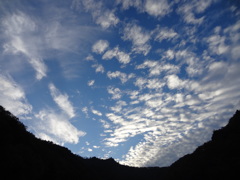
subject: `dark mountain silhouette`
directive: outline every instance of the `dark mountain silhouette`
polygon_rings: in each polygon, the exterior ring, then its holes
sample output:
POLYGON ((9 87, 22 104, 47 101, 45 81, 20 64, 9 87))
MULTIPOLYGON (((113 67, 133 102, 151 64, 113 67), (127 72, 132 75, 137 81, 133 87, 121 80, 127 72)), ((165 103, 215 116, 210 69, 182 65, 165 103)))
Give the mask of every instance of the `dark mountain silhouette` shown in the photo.
POLYGON ((0 106, 0 138, 1 142, 0 161, 0 178, 3 179, 57 179, 70 179, 72 180, 89 179, 157 179, 161 180, 176 179, 237 179, 238 173, 240 166, 240 111, 237 111, 235 115, 231 118, 227 126, 213 133, 212 140, 199 147, 192 153, 181 158, 169 167, 159 168, 137 168, 120 165, 112 158, 104 160, 99 159, 94 157, 85 159, 70 152, 67 148, 45 141, 38 139, 34 135, 27 131, 25 127, 17 118, 0 106))

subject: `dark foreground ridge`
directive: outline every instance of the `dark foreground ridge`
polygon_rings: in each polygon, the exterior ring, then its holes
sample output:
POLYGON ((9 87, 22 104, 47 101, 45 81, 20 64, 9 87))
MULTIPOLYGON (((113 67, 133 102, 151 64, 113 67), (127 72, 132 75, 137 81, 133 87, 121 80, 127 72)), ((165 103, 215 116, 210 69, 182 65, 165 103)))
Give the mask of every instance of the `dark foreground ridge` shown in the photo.
POLYGON ((77 180, 84 179, 88 180, 93 179, 121 179, 128 180, 126 179, 137 180, 142 179, 151 180, 156 179, 160 180, 179 179, 187 179, 192 180, 201 179, 238 179, 240 166, 240 111, 237 111, 235 115, 231 118, 227 126, 213 133, 212 140, 199 147, 192 153, 181 158, 169 167, 159 168, 136 168, 120 165, 112 158, 105 160, 95 158, 85 159, 70 152, 67 148, 45 141, 38 139, 34 135, 27 131, 25 127, 17 118, 0 106, 0 136, 1 140, 0 169, 0 179, 29 179, 33 180, 44 179, 62 179, 77 180))

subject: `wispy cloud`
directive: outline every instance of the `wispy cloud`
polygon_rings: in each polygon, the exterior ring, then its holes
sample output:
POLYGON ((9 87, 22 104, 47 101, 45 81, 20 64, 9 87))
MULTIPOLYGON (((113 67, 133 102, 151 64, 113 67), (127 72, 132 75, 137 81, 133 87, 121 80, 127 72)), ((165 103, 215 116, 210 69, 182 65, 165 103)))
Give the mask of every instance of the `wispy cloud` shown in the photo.
POLYGON ((6 53, 17 54, 22 54, 26 56, 26 59, 36 71, 36 79, 40 80, 47 75, 47 68, 38 50, 38 46, 42 44, 41 39, 39 38, 35 39, 37 36, 33 34, 38 34, 37 24, 27 15, 22 12, 18 12, 10 15, 7 15, 2 21, 2 26, 4 35, 7 39, 4 45, 3 45, 5 54, 6 53))
POLYGON ((118 88, 115 88, 110 86, 107 88, 107 92, 112 95, 112 99, 120 99, 122 95, 122 91, 118 88))
POLYGON ((149 52, 151 48, 149 41, 151 37, 151 33, 145 30, 141 27, 133 23, 128 23, 124 28, 123 37, 121 37, 125 40, 129 40, 132 41, 132 46, 133 44, 132 50, 133 52, 138 53, 142 53, 145 55, 147 55, 149 52))
POLYGON ((114 58, 114 57, 117 58, 118 61, 123 64, 127 64, 129 63, 131 59, 130 60, 130 55, 120 50, 119 51, 119 47, 115 47, 114 49, 109 50, 106 52, 105 53, 102 58, 102 59, 107 60, 114 58))
POLYGON ((123 84, 124 83, 125 83, 130 79, 136 76, 132 73, 128 74, 128 75, 125 73, 119 71, 111 72, 110 71, 107 73, 107 77, 111 79, 114 78, 119 78, 123 84))
POLYGON ((72 4, 72 7, 77 9, 87 11, 85 12, 90 12, 96 24, 99 24, 102 28, 106 29, 112 26, 114 26, 118 24, 119 23, 119 19, 118 18, 115 14, 114 10, 111 10, 104 6, 104 5, 101 1, 91 0, 74 0, 72 4))
POLYGON ((99 111, 95 109, 90 110, 92 111, 92 113, 98 116, 102 116, 102 113, 99 111))
POLYGON ((95 82, 95 80, 92 80, 88 81, 88 86, 93 86, 95 82))
POLYGON ((33 129, 38 137, 42 138, 43 139, 52 141, 59 144, 70 143, 72 143, 77 144, 79 141, 79 137, 83 136, 87 133, 80 131, 69 122, 69 117, 63 114, 56 113, 56 112, 52 110, 48 110, 42 109, 39 113, 35 114, 35 116, 38 120, 35 121, 35 125, 33 129))
POLYGON ((92 67, 95 68, 95 72, 98 73, 104 73, 105 71, 103 65, 99 64, 93 64, 92 67))
POLYGON ((71 118, 75 116, 75 113, 72 103, 69 101, 68 96, 67 94, 63 94, 56 88, 54 84, 50 83, 49 86, 50 91, 54 101, 55 101, 55 102, 61 109, 62 110, 70 117, 68 118, 71 118))
POLYGON ((171 8, 172 4, 167 0, 158 0, 160 1, 152 0, 145 1, 141 0, 117 0, 117 3, 122 5, 122 8, 125 10, 130 8, 131 7, 135 7, 138 11, 143 13, 144 12, 148 13, 150 15, 158 18, 163 16, 171 12, 172 10, 171 8))
POLYGON ((28 102, 26 98, 24 90, 21 87, 21 86, 16 83, 9 75, 5 76, 0 74, 0 104, 17 116, 26 115, 30 114, 32 110, 32 107, 28 102))
POLYGON ((108 41, 104 40, 98 40, 92 47, 92 51, 96 53, 101 54, 107 49, 109 45, 108 41))
POLYGON ((165 40, 169 41, 177 38, 178 37, 178 33, 173 30, 173 29, 165 27, 159 27, 159 26, 155 29, 154 29, 152 33, 156 36, 155 37, 154 39, 160 42, 164 40, 165 40))
POLYGON ((185 22, 191 24, 199 24, 203 23, 204 19, 204 16, 197 18, 197 16, 205 11, 209 6, 215 2, 218 2, 215 0, 207 0, 199 1, 193 0, 195 1, 187 1, 181 5, 178 9, 178 12, 183 15, 182 16, 185 22))

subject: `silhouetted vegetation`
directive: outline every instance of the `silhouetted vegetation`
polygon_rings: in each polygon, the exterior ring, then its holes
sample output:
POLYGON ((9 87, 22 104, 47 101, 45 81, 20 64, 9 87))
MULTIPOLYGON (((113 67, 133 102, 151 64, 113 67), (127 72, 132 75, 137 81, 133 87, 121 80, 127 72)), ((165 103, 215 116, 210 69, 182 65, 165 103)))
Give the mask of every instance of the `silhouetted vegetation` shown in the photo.
POLYGON ((72 179, 70 180, 79 179, 147 179, 207 179, 237 179, 238 175, 238 170, 240 166, 240 113, 238 110, 232 119, 231 118, 227 126, 213 133, 212 140, 197 148, 194 153, 185 156, 181 158, 169 167, 161 168, 136 168, 120 165, 112 158, 104 160, 99 159, 95 157, 87 159, 85 159, 72 153, 66 148, 47 141, 40 140, 26 130, 26 128, 17 118, 0 106, 0 134, 1 142, 0 175, 1 179, 72 179))

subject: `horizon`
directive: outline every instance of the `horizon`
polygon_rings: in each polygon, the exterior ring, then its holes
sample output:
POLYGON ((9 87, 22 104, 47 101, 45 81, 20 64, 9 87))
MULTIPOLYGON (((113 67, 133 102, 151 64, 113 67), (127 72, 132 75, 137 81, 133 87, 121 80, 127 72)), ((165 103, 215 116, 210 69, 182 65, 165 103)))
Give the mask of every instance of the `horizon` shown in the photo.
POLYGON ((219 0, 184 1, 154 0, 117 0, 113 1, 95 0, 57 0, 49 2, 45 0, 14 0, 0 2, 0 43, 1 47, 0 62, 0 104, 20 119, 36 137, 62 145, 70 149, 73 153, 83 157, 113 158, 119 163, 135 167, 168 166, 186 154, 192 153, 197 147, 210 139, 213 131, 226 125, 229 119, 240 107, 240 11, 238 2, 219 0))

